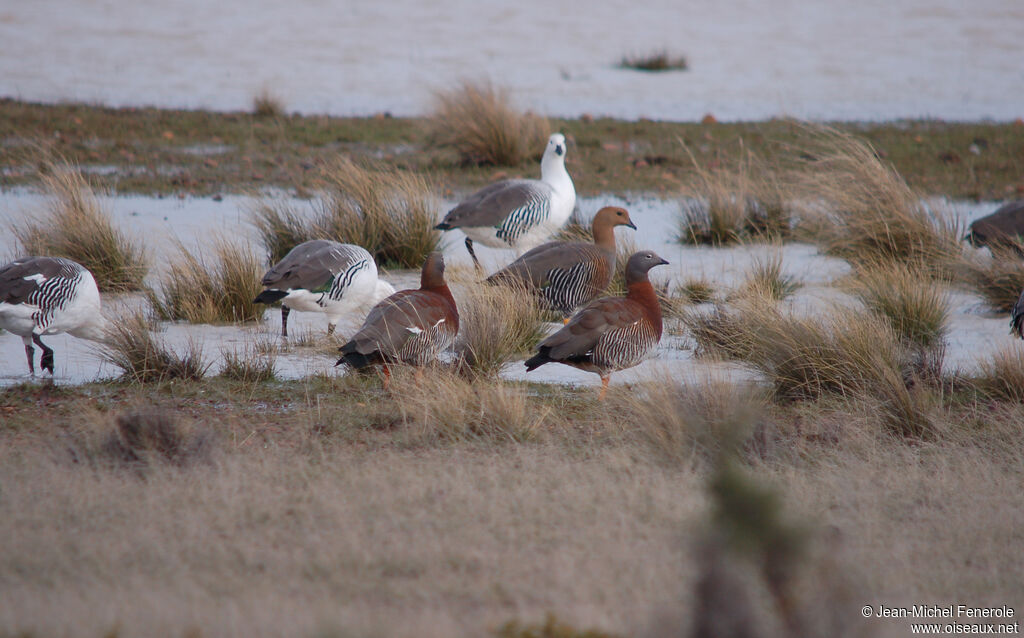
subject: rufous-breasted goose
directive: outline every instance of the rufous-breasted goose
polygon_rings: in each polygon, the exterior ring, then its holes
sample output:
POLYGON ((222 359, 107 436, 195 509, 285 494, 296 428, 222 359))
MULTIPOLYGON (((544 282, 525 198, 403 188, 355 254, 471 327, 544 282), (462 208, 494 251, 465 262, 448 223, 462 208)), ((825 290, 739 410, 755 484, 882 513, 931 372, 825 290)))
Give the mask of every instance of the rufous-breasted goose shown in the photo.
POLYGON ((662 334, 662 315, 657 297, 648 277, 648 272, 652 267, 669 263, 651 251, 642 251, 633 254, 627 263, 626 270, 627 293, 625 297, 605 297, 593 301, 571 319, 569 323, 539 343, 537 354, 525 362, 528 372, 550 362, 561 363, 599 374, 603 385, 598 399, 604 399, 611 372, 633 367, 643 361, 659 342, 662 334))
POLYGON ((385 385, 390 374, 387 364, 397 362, 420 366, 435 360, 440 353, 453 345, 459 329, 459 316, 455 301, 444 278, 445 263, 441 253, 435 252, 428 256, 422 268, 420 288, 400 291, 383 300, 371 309, 364 323, 351 340, 340 348, 342 355, 336 365, 343 363, 357 369, 376 364, 384 364, 385 385))

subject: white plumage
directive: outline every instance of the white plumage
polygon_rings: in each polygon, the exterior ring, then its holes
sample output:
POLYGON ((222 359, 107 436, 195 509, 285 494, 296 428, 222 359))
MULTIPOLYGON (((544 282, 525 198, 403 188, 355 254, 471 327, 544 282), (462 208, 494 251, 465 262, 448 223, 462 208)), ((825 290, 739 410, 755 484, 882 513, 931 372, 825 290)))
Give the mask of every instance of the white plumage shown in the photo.
POLYGON ((42 349, 40 368, 54 374, 53 350, 41 341, 40 336, 65 332, 74 336, 98 341, 103 339, 106 321, 102 314, 99 292, 93 275, 81 265, 68 259, 48 257, 28 257, 13 261, 0 268, 0 328, 23 338, 30 374, 35 375, 33 343, 42 349))
POLYGON ((494 248, 512 248, 520 255, 547 240, 568 221, 576 205, 576 195, 573 182, 565 167, 566 143, 563 135, 556 133, 550 136, 541 163, 541 180, 521 179, 500 181, 489 185, 474 193, 449 212, 437 228, 441 230, 460 229, 466 234, 466 245, 475 263, 479 266, 472 245, 475 241, 494 248))
POLYGON ((370 253, 361 247, 327 240, 311 240, 298 245, 266 273, 262 282, 265 289, 256 299, 256 303, 271 303, 282 300, 282 336, 287 337, 287 319, 289 310, 325 313, 328 320, 328 334, 332 334, 341 317, 353 316, 359 319, 377 303, 395 292, 394 288, 387 282, 379 279, 376 265, 370 253))

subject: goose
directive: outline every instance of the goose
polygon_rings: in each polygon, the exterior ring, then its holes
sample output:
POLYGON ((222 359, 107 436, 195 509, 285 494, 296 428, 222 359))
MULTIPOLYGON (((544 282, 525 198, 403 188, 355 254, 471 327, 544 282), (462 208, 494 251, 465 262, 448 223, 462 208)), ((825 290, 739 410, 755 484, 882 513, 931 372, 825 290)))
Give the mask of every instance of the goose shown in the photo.
POLYGON ((487 278, 488 283, 520 285, 536 293, 548 308, 569 317, 578 309, 598 297, 609 285, 615 270, 616 252, 614 228, 621 225, 637 230, 627 211, 619 207, 603 207, 596 215, 592 223, 593 242, 548 242, 532 249, 503 269, 487 278))
POLYGON ((68 259, 57 257, 34 256, 15 260, 0 268, 0 328, 22 337, 31 377, 35 377, 34 344, 43 350, 40 359, 40 369, 54 375, 54 351, 42 342, 41 336, 65 332, 77 337, 98 341, 103 340, 107 323, 101 312, 100 296, 93 274, 81 265, 68 259))
POLYGON ((992 213, 973 222, 970 226, 968 234, 963 238, 975 246, 1008 247, 1020 253, 1021 249, 1021 239, 1024 235, 1024 200, 1015 200, 1005 204, 992 213))
POLYGON ((648 272, 651 268, 669 263, 651 251, 642 251, 633 254, 628 260, 626 269, 627 295, 623 297, 604 297, 591 302, 564 326, 539 344, 537 354, 524 362, 528 372, 551 362, 561 363, 600 375, 602 386, 598 399, 603 400, 606 394, 611 373, 635 366, 645 359, 660 340, 662 333, 662 315, 657 297, 648 277, 648 272))
POLYGON ((255 303, 269 304, 282 300, 282 337, 287 338, 287 323, 290 310, 326 313, 328 321, 328 335, 333 334, 340 317, 365 310, 395 292, 390 284, 378 278, 377 267, 370 253, 360 246, 325 240, 310 240, 297 245, 264 275, 261 283, 266 289, 255 298, 255 303))
POLYGON ((545 241, 568 221, 576 205, 576 192, 571 178, 565 168, 566 142, 563 134, 555 133, 550 136, 541 161, 541 179, 516 179, 499 181, 478 190, 448 212, 445 219, 434 228, 444 231, 458 228, 466 234, 465 244, 478 270, 480 265, 473 248, 473 241, 495 248, 514 248, 519 255, 545 241))
POLYGON ((421 367, 437 359, 439 354, 453 345, 459 328, 459 317, 456 304, 444 278, 445 262, 440 252, 434 252, 428 256, 422 268, 420 288, 400 291, 383 300, 371 309, 362 326, 347 344, 339 349, 342 354, 336 365, 344 363, 353 368, 359 369, 383 363, 385 388, 390 378, 389 363, 401 362, 421 367))

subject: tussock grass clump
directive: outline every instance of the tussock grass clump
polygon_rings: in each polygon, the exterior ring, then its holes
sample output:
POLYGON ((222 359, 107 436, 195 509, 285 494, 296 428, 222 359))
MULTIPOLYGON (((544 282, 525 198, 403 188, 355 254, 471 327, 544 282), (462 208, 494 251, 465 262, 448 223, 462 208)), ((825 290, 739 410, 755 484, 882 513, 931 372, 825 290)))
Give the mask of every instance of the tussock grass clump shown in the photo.
POLYGON ((689 67, 685 56, 670 55, 667 50, 663 49, 651 53, 639 55, 625 55, 620 59, 619 68, 652 72, 657 72, 679 70, 685 70, 689 67))
POLYGON ((813 203, 806 212, 812 219, 808 227, 813 227, 814 238, 826 253, 846 259, 857 265, 891 262, 924 266, 942 271, 960 254, 960 238, 963 234, 955 220, 939 211, 931 211, 892 166, 882 161, 870 144, 849 134, 825 127, 807 129, 808 145, 793 180, 804 201, 813 203))
POLYGON ((261 198, 255 203, 251 212, 252 223, 257 228, 262 242, 268 254, 268 264, 274 264, 281 260, 295 245, 318 238, 312 222, 288 203, 280 200, 261 198))
POLYGON ((265 341, 247 345, 241 348, 222 348, 221 353, 223 360, 220 376, 247 383, 256 383, 274 380, 276 376, 276 369, 277 351, 271 342, 265 341))
POLYGON ((870 311, 887 321, 899 340, 907 347, 916 360, 915 364, 919 372, 926 373, 935 378, 940 377, 945 348, 945 337, 948 331, 950 316, 949 302, 941 284, 930 277, 925 270, 898 266, 887 266, 883 264, 876 267, 865 267, 859 270, 853 285, 853 292, 870 311))
POLYGON ((419 269, 428 254, 437 249, 440 241, 440 232, 434 229, 438 218, 438 203, 427 180, 420 175, 395 169, 378 170, 363 168, 346 159, 339 159, 325 174, 328 190, 318 217, 314 223, 314 231, 320 236, 341 242, 359 245, 369 251, 380 264, 387 266, 419 269))
POLYGON ((252 302, 261 291, 262 264, 260 260, 247 245, 222 237, 216 237, 206 252, 201 249, 192 250, 179 243, 178 259, 170 263, 169 270, 162 276, 159 293, 150 290, 150 300, 160 317, 169 320, 184 320, 195 323, 258 321, 266 308, 252 302))
POLYGON ((792 295, 802 285, 792 276, 784 273, 780 254, 767 257, 755 259, 740 289, 740 294, 752 294, 776 301, 782 300, 792 295))
POLYGON ((546 314, 532 294, 523 287, 508 284, 496 285, 477 284, 463 288, 458 301, 460 324, 456 353, 462 368, 476 375, 494 376, 498 374, 506 363, 514 357, 529 353, 544 335, 544 320, 546 314))
POLYGON ((36 219, 11 227, 19 245, 18 252, 25 255, 57 256, 72 259, 87 268, 93 275, 100 290, 106 292, 118 292, 141 289, 147 270, 147 265, 142 248, 114 226, 110 213, 103 208, 88 182, 76 167, 65 162, 46 162, 41 178, 43 186, 50 198, 47 211, 36 219))
POLYGON ((679 292, 683 296, 692 304, 701 304, 711 302, 714 298, 716 290, 713 283, 707 279, 702 277, 688 277, 679 287, 679 292))
POLYGON ((866 398, 876 402, 884 423, 894 433, 910 436, 924 436, 931 432, 930 408, 925 393, 910 391, 914 363, 906 348, 887 321, 875 315, 839 307, 821 317, 804 317, 780 311, 769 299, 750 297, 741 300, 733 310, 717 309, 714 314, 688 318, 687 323, 694 332, 699 349, 746 362, 762 373, 772 384, 776 398, 782 400, 815 400, 827 395, 851 398, 866 398))
POLYGON ((184 352, 180 354, 170 349, 152 333, 149 322, 143 314, 137 313, 111 323, 104 342, 99 349, 103 359, 121 369, 126 380, 138 383, 156 382, 175 379, 196 380, 204 377, 209 365, 203 362, 203 351, 201 346, 191 341, 184 352))
POLYGON ((252 106, 252 112, 254 116, 262 118, 280 117, 285 114, 285 109, 284 102, 281 97, 272 93, 268 88, 264 87, 253 97, 252 106))
POLYGON ((1024 350, 1015 348, 998 352, 990 358, 979 362, 979 371, 972 381, 981 394, 991 399, 1008 401, 1018 403, 1024 403, 1024 350))
POLYGON ((434 145, 455 150, 463 163, 505 166, 516 166, 529 159, 539 159, 544 150, 547 139, 551 132, 550 125, 545 118, 529 113, 521 113, 511 105, 508 92, 487 82, 467 82, 454 89, 435 93, 435 110, 429 121, 429 138, 434 145))
POLYGON ((390 390, 401 399, 395 402, 400 412, 400 422, 408 428, 413 442, 442 441, 452 442, 473 441, 496 443, 521 442, 535 438, 552 417, 550 409, 529 401, 526 391, 523 387, 497 381, 477 379, 469 380, 445 370, 435 369, 425 374, 418 374, 403 367, 396 367, 390 390))
POLYGON ((677 240, 683 244, 727 245, 751 239, 758 240, 787 237, 790 233, 790 213, 783 187, 771 169, 749 152, 744 153, 734 167, 704 168, 687 148, 695 173, 694 181, 686 189, 689 197, 681 201, 677 240))
POLYGON ((963 258, 959 264, 962 277, 974 292, 983 297, 989 306, 996 310, 1006 312, 1011 311, 1024 289, 1024 261, 1012 248, 998 247, 991 247, 992 256, 988 259, 981 255, 975 255, 963 258))
POLYGON ((720 451, 724 441, 727 446, 741 445, 752 433, 754 424, 764 410, 767 398, 763 389, 752 386, 713 380, 709 378, 690 384, 670 383, 649 383, 636 390, 631 400, 638 435, 656 454, 673 463, 690 463, 696 458, 708 460, 720 451))
POLYGON ((150 467, 165 465, 180 467, 187 467, 211 462, 216 440, 210 431, 199 428, 189 428, 182 426, 173 412, 165 409, 150 407, 128 409, 117 415, 111 428, 108 423, 97 423, 96 427, 74 433, 65 439, 66 449, 73 463, 86 464, 96 468, 125 469, 143 472, 150 467))

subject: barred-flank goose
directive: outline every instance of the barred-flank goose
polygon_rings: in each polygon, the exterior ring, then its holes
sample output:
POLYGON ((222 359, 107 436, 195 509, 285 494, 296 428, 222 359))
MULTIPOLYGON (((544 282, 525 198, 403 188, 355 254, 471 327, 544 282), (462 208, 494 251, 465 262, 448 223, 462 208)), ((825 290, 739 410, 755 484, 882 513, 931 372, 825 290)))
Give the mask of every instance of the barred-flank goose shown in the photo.
POLYGON ((495 248, 513 248, 520 254, 545 241, 568 221, 575 207, 576 195, 572 180, 565 168, 566 141, 563 135, 557 133, 550 136, 541 161, 541 180, 525 179, 505 180, 491 184, 476 192, 451 210, 436 228, 440 230, 461 229, 466 235, 466 246, 476 266, 480 267, 473 248, 473 241, 495 248))
POLYGON ((650 268, 669 263, 651 251, 641 251, 632 255, 627 263, 626 271, 627 293, 626 297, 605 297, 592 302, 572 318, 569 323, 540 343, 537 354, 525 362, 527 372, 550 362, 557 362, 600 374, 602 384, 599 400, 604 398, 611 373, 638 365, 659 342, 662 334, 662 316, 658 300, 648 277, 650 268))
POLYGON ((101 312, 100 295, 93 275, 81 265, 68 259, 51 257, 28 257, 13 261, 0 268, 0 328, 22 337, 31 375, 35 376, 33 343, 41 348, 40 368, 54 374, 54 361, 53 350, 44 344, 39 337, 45 335, 66 332, 76 337, 99 341, 103 339, 106 322, 101 312))
POLYGON ((1016 200, 1003 205, 994 212, 973 222, 965 239, 975 246, 988 246, 992 247, 1005 246, 1019 250, 1020 243, 1024 240, 1024 200, 1016 200))
POLYGON ((328 335, 333 333, 340 318, 350 313, 364 312, 396 291, 390 284, 378 278, 377 267, 370 253, 359 246, 326 240, 311 240, 297 245, 279 262, 267 271, 261 282, 266 289, 256 297, 255 303, 270 304, 282 299, 282 336, 287 337, 287 323, 290 310, 326 313, 328 321, 328 335))
POLYGON ((1024 292, 1023 290, 1018 300, 1013 307, 1011 314, 1011 333, 1024 340, 1024 292))
POLYGON ((445 263, 440 252, 429 254, 422 268, 420 289, 399 291, 382 301, 372 308, 362 326, 349 342, 340 348, 342 355, 336 365, 343 363, 357 369, 384 363, 385 387, 390 374, 387 364, 397 362, 421 366, 435 360, 439 353, 453 346, 459 327, 459 317, 455 301, 444 278, 445 263))
POLYGON ((625 226, 636 229, 627 211, 619 207, 605 207, 598 211, 592 223, 593 243, 581 242, 549 242, 532 249, 505 268, 495 273, 486 280, 490 283, 520 285, 536 293, 544 305, 566 317, 571 316, 577 309, 598 297, 609 285, 615 270, 616 252, 614 227, 625 226))

